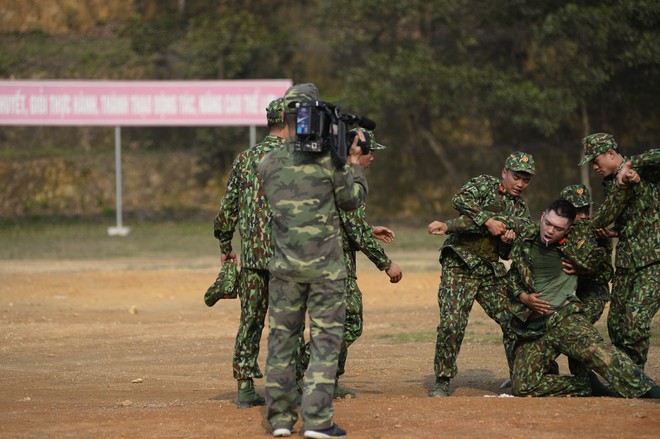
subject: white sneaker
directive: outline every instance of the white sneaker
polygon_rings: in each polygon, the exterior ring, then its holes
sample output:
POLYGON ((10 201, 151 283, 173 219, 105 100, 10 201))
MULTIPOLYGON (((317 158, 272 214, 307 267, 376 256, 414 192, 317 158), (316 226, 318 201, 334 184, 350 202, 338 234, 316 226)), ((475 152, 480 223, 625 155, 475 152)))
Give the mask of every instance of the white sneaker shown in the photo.
POLYGON ((273 431, 273 436, 276 437, 287 437, 291 436, 292 432, 290 429, 286 428, 278 428, 273 431))

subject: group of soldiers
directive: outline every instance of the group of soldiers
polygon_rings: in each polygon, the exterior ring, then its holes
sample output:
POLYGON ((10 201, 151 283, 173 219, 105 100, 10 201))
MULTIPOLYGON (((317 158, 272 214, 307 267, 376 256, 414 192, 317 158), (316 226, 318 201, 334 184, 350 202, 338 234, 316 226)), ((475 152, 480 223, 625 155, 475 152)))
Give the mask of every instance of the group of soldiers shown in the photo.
MULTIPOLYGON (((536 172, 533 156, 515 151, 505 162, 500 179, 486 174, 472 179, 458 191, 451 201, 460 216, 456 219, 432 222, 427 229, 433 235, 448 235, 440 254, 442 278, 438 293, 439 317, 434 364, 436 383, 428 396, 441 397, 450 395, 449 381, 457 374, 456 362, 474 299, 501 328, 513 393, 520 396, 595 395, 660 397, 660 389, 643 371, 648 352, 652 320, 660 305, 658 290, 660 235, 657 200, 660 194, 660 149, 629 158, 622 155, 612 135, 599 133, 584 138, 584 158, 579 165, 590 163, 603 178, 606 199, 591 219, 592 198, 584 185, 567 186, 543 213, 539 226, 533 222, 522 196, 536 172), (607 328, 612 344, 606 343, 593 327, 611 298, 607 328), (556 360, 561 353, 567 355, 572 376, 559 375, 556 360), (611 262, 612 237, 618 238, 614 272, 611 262), (602 384, 594 372, 600 374, 610 386, 602 384), (501 260, 512 260, 508 271, 501 260), (612 294, 608 285, 613 278, 612 294)), ((266 109, 269 133, 264 140, 237 155, 214 224, 214 233, 219 242, 222 263, 238 263, 232 241, 237 225, 241 238, 241 269, 239 277, 241 312, 233 356, 233 374, 238 383, 237 406, 243 408, 266 404, 266 399, 255 391, 254 379, 264 377, 257 361, 269 300, 287 301, 286 289, 304 282, 315 282, 316 276, 289 276, 283 257, 274 257, 272 209, 262 179, 269 179, 283 187, 293 183, 277 181, 278 156, 285 163, 287 139, 296 135, 285 119, 292 99, 318 98, 318 91, 307 84, 290 88, 285 96, 270 103, 266 109), (294 285, 274 280, 296 278, 294 285)), ((356 281, 356 251, 361 251, 395 283, 402 279, 402 269, 388 257, 377 241, 390 242, 396 237, 391 229, 367 223, 365 206, 366 182, 358 168, 369 168, 374 151, 385 149, 368 129, 356 128, 349 133, 350 148, 361 151, 352 162, 350 181, 364 193, 352 197, 346 210, 337 207, 343 252, 343 305, 345 315, 331 396, 337 399, 357 396, 338 382, 344 372, 349 346, 361 335, 363 323, 362 295, 356 281)), ((332 423, 332 411, 305 403, 305 372, 309 366, 310 344, 305 343, 302 326, 296 325, 297 334, 286 333, 286 353, 294 356, 297 395, 308 423, 330 428, 308 428, 309 437, 345 437, 345 432, 332 423)), ((293 426, 290 421, 277 426, 277 404, 281 389, 270 389, 269 418, 275 436, 290 436, 293 426)), ((271 327, 269 350, 283 349, 282 333, 271 327)), ((302 235, 286 238, 296 242, 315 241, 314 232, 307 230, 302 235)), ((286 219, 278 218, 282 238, 286 219)), ((295 214, 290 205, 279 213, 295 214)), ((289 407, 288 396, 280 402, 289 407)), ((270 189, 272 199, 280 196, 270 189)))
POLYGON ((539 224, 534 223, 521 196, 535 175, 534 159, 529 153, 515 152, 507 158, 500 178, 484 175, 472 179, 455 194, 451 203, 461 216, 453 220, 432 222, 428 228, 429 234, 448 235, 441 251, 442 278, 438 294, 440 314, 434 364, 436 383, 429 396, 448 397, 450 380, 457 374, 456 360, 465 332, 469 313, 475 299, 501 328, 510 377, 502 386, 512 385, 513 394, 520 396, 593 395, 660 398, 660 389, 643 371, 648 354, 652 320, 660 305, 658 286, 660 225, 658 207, 660 196, 660 150, 656 149, 629 158, 622 155, 612 134, 598 133, 583 138, 584 156, 579 165, 589 164, 602 177, 606 199, 591 219, 590 212, 593 203, 586 186, 579 184, 566 187, 542 214, 539 224), (612 344, 606 343, 592 326, 601 316, 610 297, 611 301, 608 317, 608 331, 612 344), (561 353, 569 358, 570 376, 559 375, 556 360, 561 353), (614 272, 611 264, 611 238, 618 238, 614 272), (605 386, 594 372, 604 377, 610 386, 605 386), (508 272, 501 260, 511 260, 508 272))

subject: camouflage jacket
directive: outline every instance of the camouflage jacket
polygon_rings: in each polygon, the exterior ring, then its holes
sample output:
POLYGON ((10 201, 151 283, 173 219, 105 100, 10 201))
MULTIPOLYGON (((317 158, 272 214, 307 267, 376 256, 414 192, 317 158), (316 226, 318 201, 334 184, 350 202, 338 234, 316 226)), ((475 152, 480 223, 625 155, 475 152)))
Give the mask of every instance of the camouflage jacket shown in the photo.
POLYGON ((454 228, 460 224, 452 222, 448 224, 451 234, 445 242, 442 248, 442 254, 447 249, 452 249, 472 270, 479 264, 485 263, 490 264, 497 276, 504 276, 506 272, 504 265, 498 262, 499 258, 507 259, 508 247, 501 242, 500 238, 490 235, 484 225, 487 220, 496 215, 503 219, 511 218, 506 223, 512 223, 519 220, 530 221, 527 206, 522 198, 510 196, 501 185, 501 180, 487 175, 482 175, 472 179, 459 190, 452 199, 452 205, 460 213, 470 218, 480 228, 467 231, 454 228))
MULTIPOLYGON (((354 261, 356 251, 362 251, 379 270, 387 270, 391 264, 391 260, 387 256, 382 248, 372 234, 372 226, 366 221, 366 207, 364 204, 356 210, 346 212, 340 209, 340 215, 342 227, 342 237, 343 249, 345 253, 353 253, 349 255, 354 261)), ((348 273, 349 276, 355 277, 355 273, 348 273)))
POLYGON ((616 186, 615 175, 604 179, 603 184, 606 197, 602 205, 594 216, 593 222, 602 225, 614 224, 614 229, 619 232, 615 263, 616 267, 626 269, 638 269, 660 261, 660 213, 659 209, 660 191, 660 149, 654 149, 628 159, 624 157, 624 162, 630 160, 634 168, 639 174, 641 178, 640 183, 632 185, 627 189, 620 189, 616 186))
POLYGON ((232 249, 232 240, 237 222, 241 240, 241 263, 242 267, 267 270, 269 261, 272 256, 272 244, 271 240, 272 214, 257 175, 257 163, 269 152, 282 147, 285 140, 275 136, 269 135, 260 143, 240 153, 235 160, 228 180, 226 192, 221 201, 218 213, 214 221, 214 235, 219 241, 221 253, 229 253, 232 249))
MULTIPOLYGON (((571 261, 578 271, 578 275, 593 279, 603 283, 608 283, 612 276, 611 255, 596 239, 593 226, 589 220, 583 220, 575 224, 567 236, 559 242, 559 249, 564 256, 571 261)), ((537 292, 534 286, 532 269, 531 244, 539 233, 539 226, 535 225, 521 230, 516 230, 516 236, 510 254, 512 264, 508 273, 507 279, 512 311, 518 318, 524 321, 531 312, 519 299, 519 295, 524 292, 529 293, 537 292)), ((580 300, 575 296, 574 301, 580 300)))
POLYGON ((292 282, 307 283, 343 279, 346 275, 341 238, 339 213, 337 208, 344 210, 355 210, 366 201, 367 185, 362 168, 356 165, 347 165, 340 170, 335 169, 329 154, 294 151, 293 141, 288 140, 282 149, 273 151, 264 157, 257 167, 267 199, 273 212, 273 227, 274 253, 269 265, 269 270, 273 276, 292 282))

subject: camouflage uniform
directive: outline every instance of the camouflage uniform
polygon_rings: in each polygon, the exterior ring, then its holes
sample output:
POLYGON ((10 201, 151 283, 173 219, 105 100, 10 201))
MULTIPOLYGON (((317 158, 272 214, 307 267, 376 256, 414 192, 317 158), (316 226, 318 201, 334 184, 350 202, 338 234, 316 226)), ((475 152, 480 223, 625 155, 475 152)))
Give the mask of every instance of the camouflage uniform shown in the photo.
POLYGON ((283 139, 269 135, 262 142, 239 154, 234 162, 227 186, 227 190, 221 202, 219 210, 214 222, 214 233, 220 244, 220 253, 227 254, 232 251, 232 239, 237 222, 241 240, 241 271, 239 277, 241 308, 241 315, 235 345, 233 361, 233 373, 235 379, 261 378, 262 374, 257 363, 260 341, 268 305, 268 263, 272 255, 272 246, 270 237, 272 216, 268 203, 264 196, 256 175, 256 166, 263 156, 271 151, 282 147, 283 139))
MULTIPOLYGON (((475 299, 490 317, 498 323, 502 329, 507 360, 511 369, 514 337, 509 330, 508 302, 505 278, 506 270, 499 257, 507 258, 508 247, 501 243, 500 237, 493 237, 483 225, 487 220, 495 215, 522 220, 529 220, 529 212, 523 199, 508 194, 499 179, 484 174, 471 180, 459 190, 452 200, 453 207, 474 222, 479 228, 477 232, 466 232, 463 219, 447 222, 449 236, 441 249, 440 260, 442 268, 442 277, 438 293, 440 320, 438 325, 434 364, 436 387, 445 385, 443 389, 447 393, 449 380, 457 374, 456 361, 464 336, 469 314, 475 299)), ((523 153, 514 153, 506 160, 505 169, 534 173, 533 156, 523 153)))
MULTIPOLYGON (((513 326, 519 336, 512 377, 512 392, 518 396, 555 396, 564 395, 583 396, 590 395, 592 391, 587 371, 594 370, 605 378, 615 392, 624 397, 640 397, 656 385, 653 381, 623 353, 604 341, 585 314, 577 297, 573 296, 551 314, 536 320, 545 323, 541 328, 527 329, 527 318, 531 313, 519 300, 519 295, 524 292, 531 293, 535 291, 533 276, 534 263, 531 253, 531 242, 538 237, 539 231, 538 227, 520 233, 516 238, 511 254, 512 264, 509 275, 512 309, 516 316, 513 321, 513 326), (586 365, 584 372, 574 376, 563 376, 547 372, 551 364, 561 353, 586 365)), ((566 256, 580 269, 598 273, 608 258, 604 250, 599 248, 585 222, 585 232, 573 235, 556 247, 561 256, 566 256)))
MULTIPOLYGON (((363 313, 362 294, 357 283, 356 266, 356 251, 362 251, 374 264, 381 271, 386 270, 390 267, 391 261, 373 236, 371 227, 366 218, 366 204, 356 210, 347 212, 340 209, 341 231, 342 240, 347 276, 345 282, 346 315, 337 372, 337 380, 345 371, 345 366, 349 347, 361 336, 363 328, 363 313)), ((296 374, 298 380, 302 379, 309 360, 309 342, 299 350, 296 374)), ((373 150, 381 150, 387 148, 383 145, 376 142, 372 132, 358 127, 350 132, 354 132, 359 129, 367 134, 369 142, 368 149, 373 150)), ((335 396, 340 396, 338 390, 336 386, 335 396)), ((352 392, 347 392, 354 396, 352 392)))
POLYGON ((337 373, 337 377, 343 374, 349 347, 362 334, 363 324, 363 317, 362 294, 357 284, 356 265, 356 251, 361 250, 380 271, 386 270, 390 267, 391 261, 387 256, 372 234, 372 227, 367 223, 365 205, 362 205, 358 210, 348 212, 340 211, 342 226, 342 239, 347 275, 345 288, 346 294, 346 316, 337 373))
MULTIPOLYGON (((346 273, 342 252, 338 207, 347 210, 355 209, 365 202, 367 187, 361 168, 347 165, 337 171, 329 154, 294 151, 294 138, 289 138, 283 149, 268 154, 258 166, 258 171, 273 212, 274 253, 269 266, 270 273, 269 298, 270 305, 267 368, 266 372, 267 418, 273 430, 280 428, 292 429, 298 418, 296 406, 297 399, 294 358, 300 331, 308 310, 310 322, 310 345, 311 357, 305 380, 301 409, 305 430, 329 429, 333 423, 332 397, 345 315, 344 294, 344 281, 346 273)), ((291 87, 285 95, 285 108, 294 101, 319 99, 317 88, 309 83, 291 87)))
MULTIPOLYGON (((624 190, 617 188, 615 179, 618 172, 604 179, 603 184, 606 198, 593 220, 603 225, 614 222, 614 229, 618 231, 615 264, 616 270, 613 283, 611 303, 608 318, 608 332, 613 344, 633 359, 636 364, 643 368, 646 362, 650 343, 652 320, 660 307, 660 291, 658 287, 660 280, 660 214, 658 203, 660 196, 660 149, 654 149, 640 155, 629 158, 624 157, 622 163, 631 161, 634 169, 640 174, 641 181, 624 190)), ((618 146, 611 135, 601 133, 585 137, 583 141, 585 149, 585 158, 580 164, 590 162, 598 155, 610 149, 618 150, 618 146)))
MULTIPOLYGON (((260 348, 260 342, 268 306, 268 264, 272 254, 271 231, 272 214, 257 177, 257 164, 266 154, 283 146, 284 140, 274 135, 267 135, 263 141, 240 153, 235 160, 228 180, 226 192, 221 201, 218 213, 214 221, 214 235, 218 239, 221 253, 228 254, 232 251, 232 240, 237 224, 241 239, 241 270, 238 278, 241 313, 235 343, 233 359, 233 377, 238 380, 239 393, 238 402, 239 407, 247 407, 264 403, 263 397, 254 393, 253 379, 263 377, 257 362, 260 348)), ((283 124, 283 98, 272 101, 267 108, 268 125, 283 124)))
MULTIPOLYGON (((582 304, 583 311, 586 315, 589 321, 594 324, 599 320, 610 297, 609 283, 612 279, 613 269, 608 260, 605 260, 600 271, 589 274, 583 271, 578 274, 578 285, 576 293, 582 304)), ((585 185, 580 184, 568 186, 560 192, 560 198, 570 202, 576 209, 590 207, 593 203, 588 189, 585 185)), ((581 240, 592 239, 594 227, 590 220, 588 225, 581 225, 575 224, 571 233, 572 236, 576 236, 582 233, 589 234, 581 240)), ((612 248, 610 239, 596 239, 596 246, 602 247, 607 255, 611 255, 612 248)))

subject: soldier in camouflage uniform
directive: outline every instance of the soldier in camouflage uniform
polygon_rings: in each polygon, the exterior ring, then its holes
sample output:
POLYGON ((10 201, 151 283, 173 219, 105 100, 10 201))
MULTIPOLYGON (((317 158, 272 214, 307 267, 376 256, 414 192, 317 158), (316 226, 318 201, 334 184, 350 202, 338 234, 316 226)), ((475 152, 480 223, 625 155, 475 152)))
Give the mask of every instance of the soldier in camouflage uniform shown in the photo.
MULTIPOLYGON (((576 296, 581 300, 583 311, 593 325, 599 320, 610 297, 609 283, 613 274, 613 269, 609 261, 605 260, 602 266, 602 270, 591 275, 579 272, 569 264, 564 264, 569 274, 578 274, 578 282, 576 296)), ((560 193, 560 198, 570 202, 576 209, 576 222, 571 233, 574 237, 580 229, 587 233, 591 233, 596 226, 590 221, 590 208, 593 203, 588 189, 584 184, 566 186, 560 193)), ((612 247, 610 238, 601 238, 597 240, 597 245, 605 250, 605 254, 611 257, 612 247)))
MULTIPOLYGON (((401 281, 402 275, 400 267, 388 258, 384 250, 375 240, 379 239, 390 243, 394 238, 394 233, 388 228, 381 226, 371 226, 366 220, 366 203, 353 211, 340 211, 342 239, 347 275, 345 288, 346 316, 333 398, 355 397, 357 393, 343 387, 339 382, 339 378, 345 371, 348 349, 362 334, 363 324, 363 313, 362 294, 357 284, 356 265, 356 251, 362 251, 379 270, 385 271, 393 284, 401 281)), ((365 136, 366 142, 356 142, 362 149, 363 154, 360 158, 360 165, 365 169, 369 168, 373 158, 373 151, 385 149, 384 145, 377 143, 373 132, 362 128, 355 128, 349 132, 349 142, 354 142, 359 130, 365 136)), ((300 380, 306 368, 309 357, 309 344, 308 343, 297 367, 297 376, 300 380)))
POLYGON ((604 229, 603 233, 609 236, 618 236, 615 264, 616 270, 613 282, 610 308, 608 316, 608 333, 613 344, 632 358, 637 365, 643 368, 646 362, 650 341, 652 320, 660 307, 660 222, 659 204, 660 194, 660 149, 651 150, 641 155, 627 158, 619 154, 618 145, 611 134, 599 133, 585 137, 582 141, 585 153, 580 165, 590 163, 595 172, 604 177, 603 184, 606 199, 594 217, 594 221, 603 224, 614 223, 613 229, 604 229), (630 178, 629 188, 617 191, 617 179, 624 183, 630 178))
POLYGON ((265 399, 255 391, 253 378, 262 378, 262 373, 257 363, 261 338, 268 306, 268 264, 272 254, 271 231, 272 214, 257 177, 256 168, 262 157, 271 151, 282 148, 285 139, 288 135, 288 128, 284 123, 283 97, 271 102, 266 109, 269 132, 263 141, 240 153, 235 160, 228 180, 226 192, 221 201, 218 213, 214 221, 214 235, 219 241, 222 263, 236 263, 237 254, 232 248, 232 240, 237 223, 241 239, 241 268, 239 279, 241 314, 235 344, 233 360, 233 375, 238 381, 238 408, 244 408, 265 404, 265 399))
POLYGON ((442 277, 438 293, 438 303, 440 312, 434 362, 436 384, 428 396, 435 397, 444 397, 449 395, 449 382, 457 373, 456 361, 464 336, 469 314, 475 299, 490 317, 498 323, 502 329, 507 360, 511 371, 513 358, 514 336, 509 330, 508 303, 505 278, 506 270, 499 258, 507 259, 508 247, 505 243, 511 241, 510 226, 505 221, 529 220, 528 208, 521 196, 527 187, 535 171, 533 156, 523 152, 516 152, 508 156, 500 179, 485 174, 471 180, 459 190, 452 200, 453 207, 472 221, 479 229, 468 232, 455 228, 458 222, 432 222, 428 228, 429 233, 439 235, 451 233, 441 249, 440 260, 442 268, 442 277))
POLYGON ((518 396, 557 396, 562 395, 587 396, 592 394, 592 385, 588 370, 593 370, 607 379, 613 389, 619 396, 660 398, 660 389, 628 356, 604 341, 583 311, 580 301, 575 294, 579 278, 564 271, 562 262, 565 257, 580 270, 596 273, 600 271, 608 256, 604 249, 598 246, 591 228, 570 229, 575 216, 575 208, 567 200, 557 200, 550 204, 541 217, 540 225, 517 231, 511 254, 512 264, 509 274, 512 311, 515 315, 513 327, 519 335, 512 377, 514 394, 518 396), (572 376, 564 376, 547 372, 550 366, 561 353, 585 365, 585 372, 572 376))
MULTIPOLYGON (((361 152, 359 147, 351 147, 348 158, 349 163, 337 170, 329 153, 304 152, 295 150, 296 137, 289 137, 283 149, 274 151, 263 158, 258 167, 258 173, 273 213, 274 254, 270 262, 268 355, 266 369, 267 418, 274 436, 290 436, 297 421, 297 396, 294 357, 306 311, 309 315, 310 329, 310 360, 305 379, 301 408, 305 437, 344 437, 346 432, 333 423, 332 399, 345 315, 344 292, 344 280, 347 276, 343 258, 338 208, 346 210, 355 210, 366 201, 367 185, 361 167, 357 165, 361 152)), ((318 100, 318 91, 313 84, 298 84, 287 90, 284 99, 286 112, 285 119, 291 132, 295 132, 296 110, 290 106, 293 102, 318 100)))

